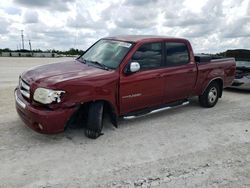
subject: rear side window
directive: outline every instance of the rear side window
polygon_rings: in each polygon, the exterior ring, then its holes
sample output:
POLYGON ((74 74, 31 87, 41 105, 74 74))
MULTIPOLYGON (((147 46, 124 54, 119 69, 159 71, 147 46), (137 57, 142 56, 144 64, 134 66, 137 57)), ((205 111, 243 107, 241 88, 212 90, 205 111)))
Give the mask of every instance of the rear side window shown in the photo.
POLYGON ((187 44, 181 43, 167 42, 169 43, 165 43, 166 55, 166 65, 169 66, 177 66, 187 64, 189 61, 189 56, 188 49, 186 45, 187 44))
POLYGON ((140 47, 138 49, 133 56, 131 60, 131 61, 135 61, 139 63, 142 70, 148 69, 152 69, 156 68, 161 67, 162 57, 162 43, 146 43, 148 44, 144 44, 140 47))

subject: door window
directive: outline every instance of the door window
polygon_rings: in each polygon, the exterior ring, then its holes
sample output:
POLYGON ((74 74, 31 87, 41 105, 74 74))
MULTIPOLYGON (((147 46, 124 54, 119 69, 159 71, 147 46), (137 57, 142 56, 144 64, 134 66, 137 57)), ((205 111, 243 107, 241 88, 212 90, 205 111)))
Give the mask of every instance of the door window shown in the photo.
POLYGON ((166 54, 166 65, 169 66, 176 66, 188 64, 189 60, 189 55, 187 46, 183 43, 179 43, 169 42, 165 44, 166 54))
POLYGON ((162 64, 162 44, 160 43, 146 43, 148 44, 144 44, 140 47, 138 49, 133 56, 131 60, 131 61, 135 61, 139 63, 141 68, 139 69, 143 70, 152 69, 160 67, 162 64))

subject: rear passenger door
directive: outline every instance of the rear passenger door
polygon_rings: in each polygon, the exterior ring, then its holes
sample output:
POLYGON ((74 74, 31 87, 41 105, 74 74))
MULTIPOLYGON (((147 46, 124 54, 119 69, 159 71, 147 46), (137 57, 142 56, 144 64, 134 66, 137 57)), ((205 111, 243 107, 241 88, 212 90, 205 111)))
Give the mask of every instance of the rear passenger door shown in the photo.
POLYGON ((196 66, 194 62, 191 62, 190 57, 189 50, 187 44, 184 43, 186 42, 165 42, 165 56, 165 62, 164 83, 164 103, 176 101, 177 100, 186 98, 190 96, 193 90, 196 80, 196 66))

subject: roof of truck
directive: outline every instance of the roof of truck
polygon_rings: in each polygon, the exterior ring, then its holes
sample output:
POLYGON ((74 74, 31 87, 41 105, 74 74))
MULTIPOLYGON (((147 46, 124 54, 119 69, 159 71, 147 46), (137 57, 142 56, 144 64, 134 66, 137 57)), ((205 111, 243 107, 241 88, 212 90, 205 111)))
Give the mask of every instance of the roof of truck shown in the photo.
POLYGON ((103 39, 110 39, 124 41, 131 42, 133 42, 146 41, 144 40, 148 41, 158 39, 174 39, 185 40, 187 39, 179 38, 170 37, 155 35, 119 35, 117 36, 106 37, 103 39))

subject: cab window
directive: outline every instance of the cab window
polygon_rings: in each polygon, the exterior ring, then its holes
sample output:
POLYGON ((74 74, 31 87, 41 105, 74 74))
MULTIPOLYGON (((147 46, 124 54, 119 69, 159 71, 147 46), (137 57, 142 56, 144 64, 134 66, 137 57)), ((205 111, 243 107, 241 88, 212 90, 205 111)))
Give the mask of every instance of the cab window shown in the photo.
POLYGON ((154 69, 162 66, 162 43, 156 42, 158 43, 148 43, 144 44, 140 47, 138 49, 134 54, 132 57, 131 61, 135 61, 139 63, 140 64, 140 68, 141 70, 154 69))
POLYGON ((166 66, 175 66, 184 65, 189 63, 189 55, 187 45, 183 43, 167 42, 166 44, 165 42, 166 66))

